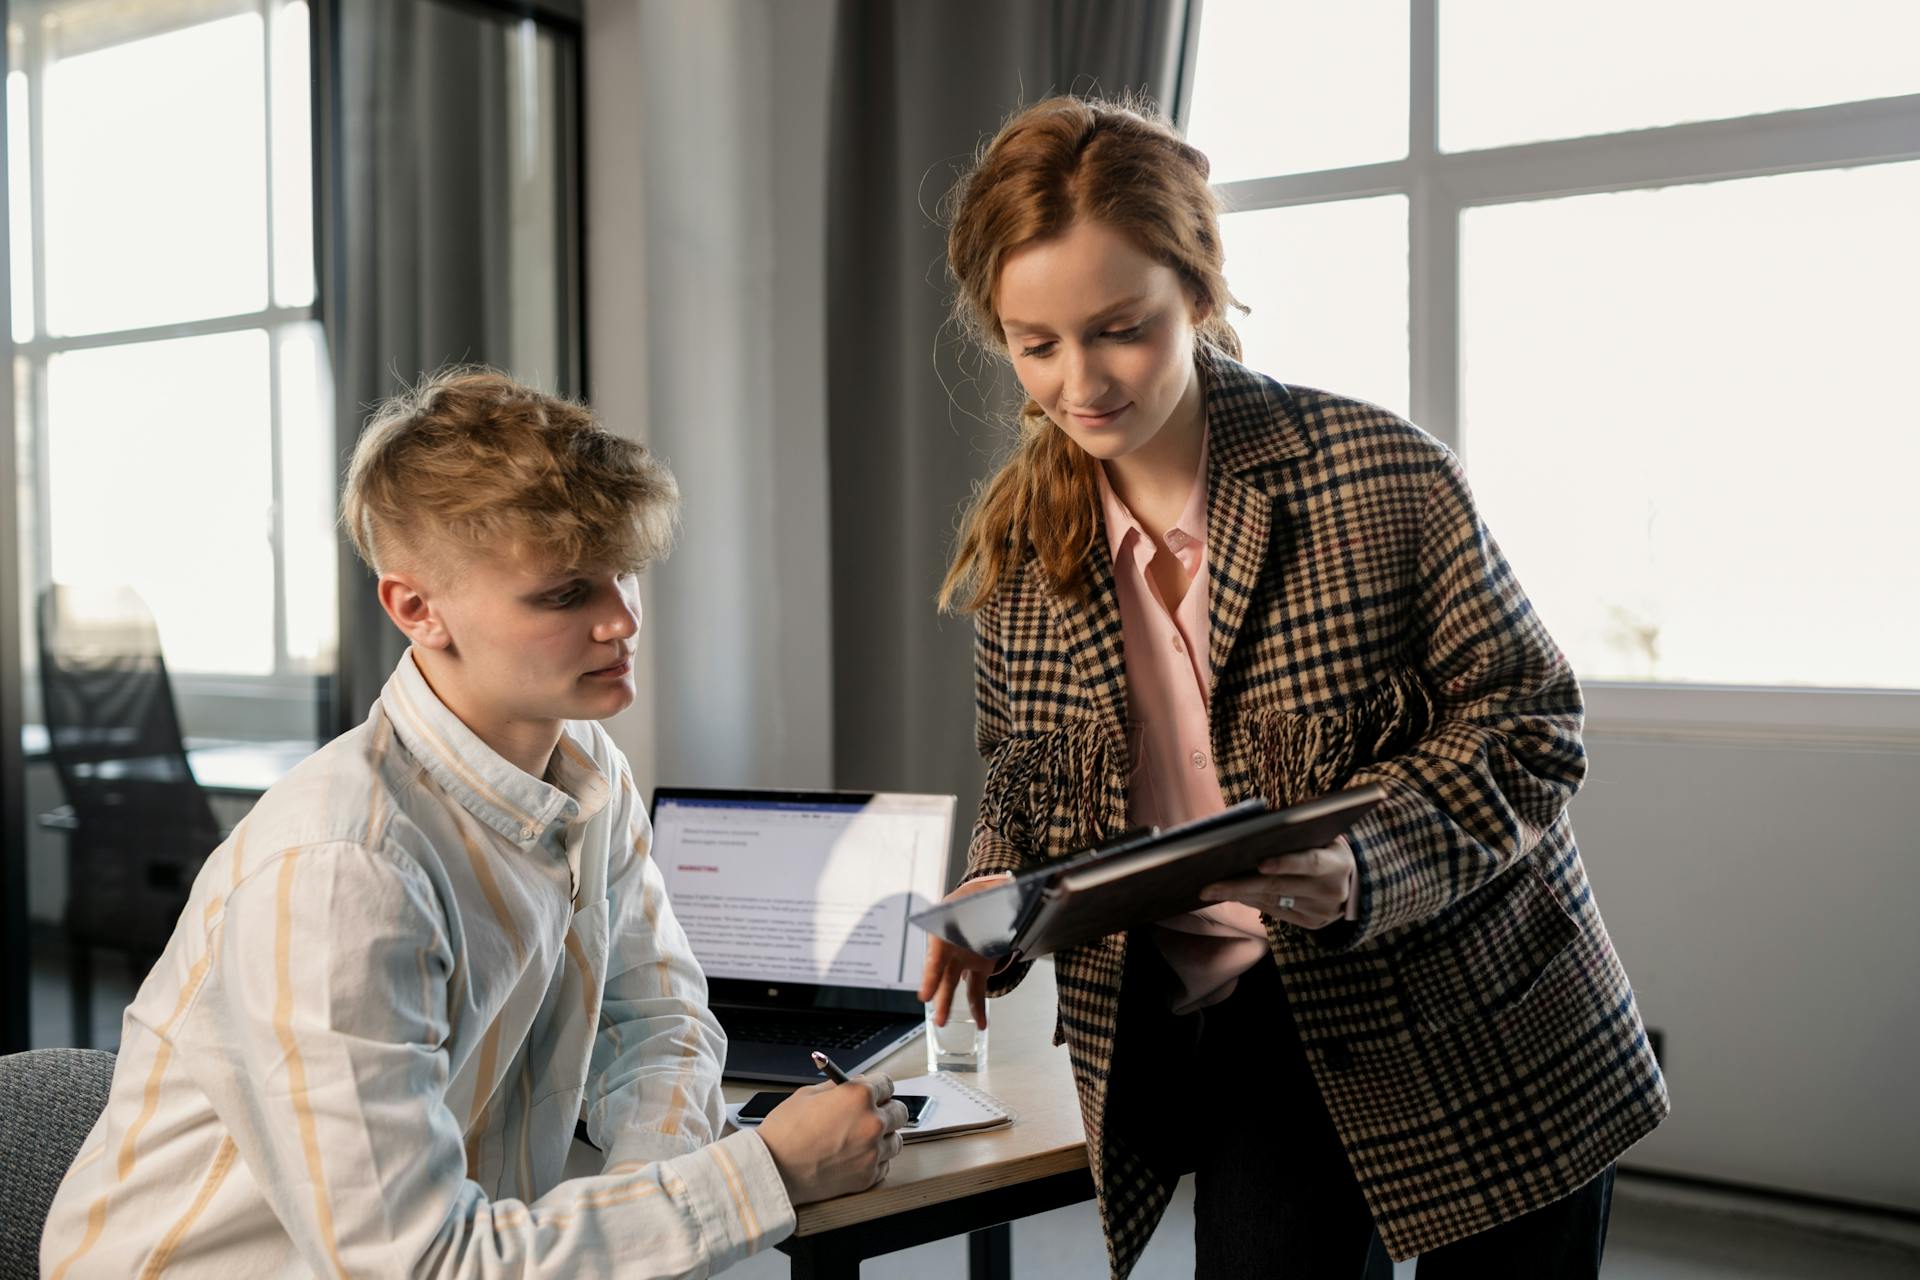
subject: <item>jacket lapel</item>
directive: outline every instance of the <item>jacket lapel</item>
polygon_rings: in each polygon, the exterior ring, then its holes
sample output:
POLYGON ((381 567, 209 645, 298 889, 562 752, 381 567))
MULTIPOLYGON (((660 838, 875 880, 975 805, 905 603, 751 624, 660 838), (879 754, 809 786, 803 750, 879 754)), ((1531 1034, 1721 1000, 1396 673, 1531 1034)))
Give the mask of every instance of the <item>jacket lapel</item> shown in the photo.
POLYGON ((1208 516, 1209 613, 1210 617, 1209 651, 1212 672, 1223 673, 1255 591, 1269 542, 1272 503, 1267 494, 1237 476, 1231 474, 1209 477, 1208 516))
POLYGON ((1206 409, 1209 424, 1208 531, 1210 658, 1217 688, 1239 634, 1268 555, 1273 514, 1270 495, 1248 477, 1260 467, 1306 455, 1312 450, 1287 389, 1230 360, 1203 357, 1201 372, 1206 381, 1206 409))
POLYGON ((1126 734, 1127 698, 1123 649, 1123 633, 1113 573, 1104 529, 1097 532, 1085 562, 1085 580, 1089 585, 1088 597, 1083 601, 1066 600, 1049 584, 1044 588, 1051 615, 1082 688, 1088 692, 1105 725, 1120 760, 1128 759, 1126 734))

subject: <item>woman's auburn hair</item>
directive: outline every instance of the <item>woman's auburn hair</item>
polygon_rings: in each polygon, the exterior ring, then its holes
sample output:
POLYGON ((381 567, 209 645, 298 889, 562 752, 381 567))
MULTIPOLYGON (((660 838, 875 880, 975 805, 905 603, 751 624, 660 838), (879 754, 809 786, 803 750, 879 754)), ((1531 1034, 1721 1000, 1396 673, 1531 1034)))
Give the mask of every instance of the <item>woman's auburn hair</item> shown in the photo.
MULTIPOLYGON (((956 322, 988 356, 1011 359, 994 303, 1000 268, 1010 254, 1025 246, 1061 235, 1081 219, 1096 221, 1125 235, 1148 257, 1174 270, 1205 316, 1197 328, 1200 346, 1238 359, 1242 348, 1225 314, 1236 303, 1225 285, 1218 199, 1209 184, 1210 163, 1147 104, 1057 95, 1016 112, 983 147, 948 195, 947 263, 956 322)), ((1038 403, 1028 398, 1018 412, 1017 441, 1009 458, 975 492, 961 518, 957 546, 937 599, 942 610, 970 615, 983 607, 1024 562, 1029 546, 1053 588, 1075 599, 1085 592, 1082 567, 1099 531, 1096 462, 1050 421, 1038 403)))

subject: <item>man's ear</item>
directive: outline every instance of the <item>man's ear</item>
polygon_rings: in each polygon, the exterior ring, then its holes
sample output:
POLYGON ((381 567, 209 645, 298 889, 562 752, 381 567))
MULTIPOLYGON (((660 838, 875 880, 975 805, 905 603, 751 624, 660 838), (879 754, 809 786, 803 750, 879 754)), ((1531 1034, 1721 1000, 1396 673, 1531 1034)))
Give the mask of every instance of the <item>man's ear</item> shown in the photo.
POLYGON ((398 629, 414 644, 427 649, 445 649, 451 644, 451 637, 428 592, 427 584, 417 575, 400 570, 381 574, 377 586, 377 594, 384 611, 398 629))

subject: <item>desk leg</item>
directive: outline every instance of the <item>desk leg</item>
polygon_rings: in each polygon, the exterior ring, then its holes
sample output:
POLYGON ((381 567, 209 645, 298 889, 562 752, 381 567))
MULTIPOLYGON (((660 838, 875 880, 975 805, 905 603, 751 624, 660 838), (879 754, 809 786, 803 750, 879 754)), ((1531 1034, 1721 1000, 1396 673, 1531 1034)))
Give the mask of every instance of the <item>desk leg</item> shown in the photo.
POLYGON ((1012 1280, 1011 1224, 1002 1223, 985 1229, 970 1232, 968 1239, 969 1265, 969 1280, 1012 1280))
POLYGON ((858 1280, 862 1260, 961 1234, 968 1234, 969 1276, 975 1280, 1011 1280, 1011 1220, 1094 1199, 1094 1190, 1089 1171, 1083 1167, 811 1235, 787 1237, 776 1248, 789 1256, 791 1280, 858 1280))
POLYGON ((93 1048, 93 1003, 94 967, 92 950, 90 944, 71 944, 69 948, 69 974, 72 1030, 71 1045, 80 1048, 93 1048))
POLYGON ((789 1280, 858 1280, 862 1258, 859 1249, 839 1247, 831 1237, 813 1237, 802 1239, 792 1239, 781 1246, 783 1252, 789 1253, 789 1280))
MULTIPOLYGON (((858 1249, 842 1249, 830 1238, 814 1238, 794 1241, 790 1250, 790 1280, 857 1280, 863 1260, 858 1249)), ((968 1280, 1012 1280, 1011 1227, 1007 1222, 988 1227, 968 1234, 968 1280)))

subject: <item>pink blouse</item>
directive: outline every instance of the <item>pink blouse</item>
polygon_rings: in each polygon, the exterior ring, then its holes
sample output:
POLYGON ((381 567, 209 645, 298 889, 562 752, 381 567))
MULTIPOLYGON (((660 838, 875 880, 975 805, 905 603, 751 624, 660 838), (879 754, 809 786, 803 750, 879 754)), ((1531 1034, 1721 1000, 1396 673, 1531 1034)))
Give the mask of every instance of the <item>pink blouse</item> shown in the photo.
MULTIPOLYGON (((1134 825, 1170 826, 1218 813, 1226 807, 1212 757, 1207 705, 1211 679, 1207 558, 1207 446, 1203 438, 1199 467, 1183 513, 1158 544, 1151 538, 1110 485, 1103 465, 1097 471, 1122 625, 1130 720, 1127 727, 1132 765, 1129 818, 1134 825), (1173 555, 1190 581, 1183 596, 1169 608, 1147 570, 1155 555, 1173 555)), ((1166 919, 1155 925, 1155 938, 1183 988, 1173 1001, 1174 1012, 1183 1013, 1225 1000, 1239 978, 1268 952, 1267 934, 1258 909, 1229 901, 1166 919)))

